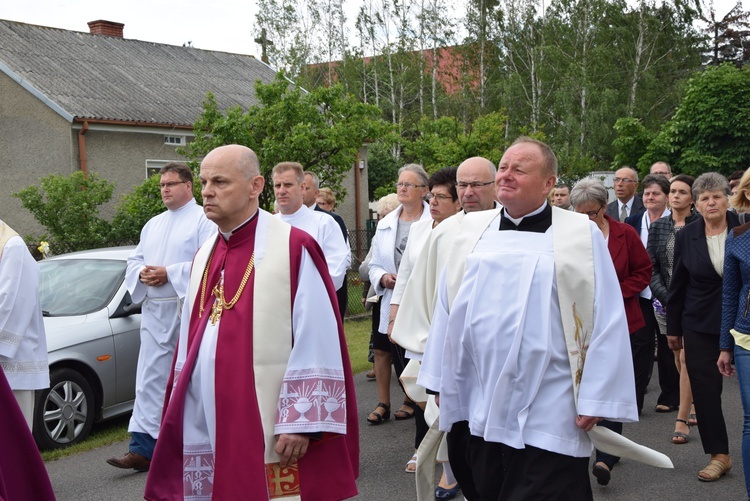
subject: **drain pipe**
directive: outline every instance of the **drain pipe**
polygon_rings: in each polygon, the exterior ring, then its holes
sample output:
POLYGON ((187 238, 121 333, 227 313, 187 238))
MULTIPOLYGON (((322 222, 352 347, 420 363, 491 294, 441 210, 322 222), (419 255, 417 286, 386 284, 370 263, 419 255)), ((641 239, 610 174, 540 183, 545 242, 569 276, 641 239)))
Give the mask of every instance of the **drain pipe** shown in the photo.
POLYGON ((87 159, 86 148, 85 135, 89 128, 89 124, 88 121, 84 121, 80 130, 78 134, 78 143, 79 153, 80 169, 84 174, 87 178, 88 173, 87 164, 87 159))

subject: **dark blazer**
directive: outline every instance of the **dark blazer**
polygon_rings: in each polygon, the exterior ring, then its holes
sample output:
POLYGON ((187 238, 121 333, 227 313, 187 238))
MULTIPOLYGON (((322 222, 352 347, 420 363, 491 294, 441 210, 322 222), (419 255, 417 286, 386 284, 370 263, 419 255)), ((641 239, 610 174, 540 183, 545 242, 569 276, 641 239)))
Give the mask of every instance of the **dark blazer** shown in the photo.
POLYGON ((638 235, 633 228, 605 214, 605 218, 609 221, 610 229, 608 247, 618 278, 624 301, 629 334, 645 326, 645 321, 643 317, 639 302, 639 294, 648 284, 650 280, 652 267, 650 259, 638 235))
MULTIPOLYGON (((652 262, 653 270, 650 285, 653 297, 657 299, 665 306, 667 302, 669 277, 667 267, 667 243, 670 235, 675 232, 674 221, 671 215, 669 215, 652 222, 649 232, 647 249, 652 262)), ((686 225, 691 223, 701 217, 698 213, 693 212, 685 220, 686 225)))
MULTIPOLYGON (((722 292, 722 278, 715 270, 709 256, 705 233, 705 220, 701 217, 676 234, 673 272, 667 300, 667 331, 670 336, 682 336, 685 329, 701 333, 719 335, 721 324, 722 292)), ((739 224, 739 218, 735 213, 727 212, 726 217, 729 231, 739 224)))
MULTIPOLYGON (((643 203, 642 198, 636 194, 634 198, 629 217, 634 216, 638 214, 642 214, 645 210, 643 203)), ((619 222, 619 216, 620 218, 618 202, 619 201, 615 200, 607 205, 605 213, 614 219, 619 222)))
MULTIPOLYGON (((341 287, 336 292, 339 305, 339 311, 342 321, 343 321, 348 305, 348 279, 345 279, 341 287)), ((347 245, 349 244, 348 232, 342 217, 339 215, 322 209, 316 204, 313 210, 330 215, 337 222, 340 227, 347 245)))
POLYGON ((314 206, 314 210, 320 212, 327 214, 334 218, 334 219, 340 227, 344 237, 345 241, 349 242, 348 232, 343 219, 341 216, 335 213, 327 211, 321 208, 316 204, 314 206))

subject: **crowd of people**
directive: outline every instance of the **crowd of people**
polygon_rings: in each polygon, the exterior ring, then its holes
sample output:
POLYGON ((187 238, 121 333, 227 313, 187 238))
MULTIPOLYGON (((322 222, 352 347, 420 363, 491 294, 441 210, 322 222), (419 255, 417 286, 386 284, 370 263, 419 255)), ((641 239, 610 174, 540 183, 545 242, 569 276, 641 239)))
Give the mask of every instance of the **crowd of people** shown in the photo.
MULTIPOLYGON (((371 360, 374 391, 372 411, 362 419, 372 427, 393 419, 415 422, 414 451, 403 467, 415 476, 416 499, 513 500, 593 500, 591 478, 607 486, 621 457, 670 468, 669 458, 623 437, 623 429, 640 418, 656 355, 659 389, 654 412, 677 414, 670 441, 679 446, 694 439, 690 429, 697 427, 708 464, 696 474, 699 482, 717 481, 733 467, 722 405, 722 379, 737 374, 745 417, 741 448, 747 491, 750 496, 750 262, 750 169, 729 179, 717 173, 674 176, 668 163, 657 162, 640 182, 637 170, 625 166, 614 172, 613 201, 604 182, 591 176, 571 185, 559 184, 556 154, 544 142, 521 136, 506 150, 497 166, 481 156, 429 174, 417 163, 400 168, 394 194, 381 198, 372 246, 359 271, 366 284, 362 298, 372 311, 371 360), (391 396, 392 366, 401 389, 391 396), (437 464, 442 466, 437 486, 433 481, 437 464)), ((185 164, 168 164, 159 172, 165 212, 148 221, 127 266, 126 284, 134 301, 143 303, 137 387, 128 452, 106 460, 113 467, 148 472, 144 497, 149 500, 271 499, 334 500, 356 496, 359 471, 359 417, 342 321, 348 300, 346 273, 352 262, 347 230, 335 207, 335 194, 296 162, 281 162, 271 170, 277 213, 263 212, 258 201, 265 184, 255 152, 242 145, 224 145, 209 152, 200 165, 202 208, 193 200, 193 174, 185 164)), ((34 390, 49 384, 40 304, 33 299, 40 275, 21 238, 0 220, 0 419, 21 448, 30 449, 34 390)), ((0 458, 0 499, 55 499, 36 449, 16 462, 0 458)))
MULTIPOLYGON (((414 224, 407 241, 408 267, 387 278, 387 286, 403 293, 379 296, 381 305, 373 313, 372 344, 391 350, 405 398, 417 404, 415 454, 407 464, 407 471, 416 472, 417 499, 453 499, 461 489, 465 499, 592 499, 589 474, 602 486, 611 482, 618 455, 598 445, 601 427, 619 434, 644 411, 644 394, 657 365, 659 392, 654 412, 677 413, 671 439, 676 446, 691 441, 690 429, 697 426, 708 464, 696 474, 699 481, 717 481, 733 467, 721 404, 722 376, 739 375, 743 407, 750 412, 750 326, 747 314, 750 297, 750 244, 745 245, 745 214, 750 211, 750 170, 731 179, 710 172, 697 177, 673 173, 666 162, 657 162, 640 182, 636 170, 626 166, 613 173, 614 201, 602 181, 590 176, 571 186, 557 183, 554 155, 545 144, 522 137, 504 155, 497 170, 488 160, 489 169, 469 179, 463 163, 456 172, 457 195, 442 199, 459 212, 438 226, 442 219, 414 224), (585 215, 591 226, 579 230, 551 207, 585 215), (435 461, 444 462, 439 486, 430 485, 435 461), (566 263, 565 250, 571 247, 588 262, 566 263), (480 208, 469 198, 486 189, 487 198, 480 208), (556 228, 567 236, 568 243, 555 241, 556 228), (570 407, 560 406, 559 396, 570 395, 570 407), (630 352, 626 363, 611 354, 630 352), (580 284, 580 276, 591 277, 588 289, 580 284), (554 291, 551 302, 540 290, 554 291), (394 359, 402 352, 408 363, 394 359), (592 442, 596 453, 589 466, 592 442)), ((418 206, 417 200, 430 200, 430 206, 441 203, 417 190, 429 184, 399 180, 397 200, 418 206)), ((405 252, 384 237, 394 223, 380 223, 372 245, 390 251, 389 260, 405 252)), ((390 399, 379 392, 380 403, 367 420, 376 425, 389 418, 390 399)), ((743 465, 750 465, 750 419, 746 419, 742 442, 743 465)))

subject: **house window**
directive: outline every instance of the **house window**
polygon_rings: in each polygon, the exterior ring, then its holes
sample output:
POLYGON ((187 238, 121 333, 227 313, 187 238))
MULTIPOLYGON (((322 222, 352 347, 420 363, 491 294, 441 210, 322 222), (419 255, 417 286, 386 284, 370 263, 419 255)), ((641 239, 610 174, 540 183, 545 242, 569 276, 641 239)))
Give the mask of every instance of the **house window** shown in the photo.
POLYGON ((164 140, 165 144, 175 146, 184 146, 185 144, 185 136, 164 136, 164 140))
POLYGON ((159 173, 162 167, 171 162, 177 161, 181 160, 166 160, 150 159, 146 159, 146 177, 148 178, 154 175, 159 173))

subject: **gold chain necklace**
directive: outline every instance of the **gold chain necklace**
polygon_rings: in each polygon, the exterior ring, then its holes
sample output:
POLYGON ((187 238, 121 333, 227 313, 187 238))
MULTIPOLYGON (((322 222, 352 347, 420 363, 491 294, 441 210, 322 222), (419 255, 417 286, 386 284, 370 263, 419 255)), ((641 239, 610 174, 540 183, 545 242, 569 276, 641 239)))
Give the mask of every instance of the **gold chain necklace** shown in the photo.
MULTIPOLYGON (((228 310, 234 307, 242 294, 254 267, 254 252, 253 252, 246 269, 238 289, 231 301, 227 302, 224 295, 223 279, 221 277, 212 290, 212 294, 215 298, 210 317, 211 324, 214 325, 221 317, 224 309, 228 310)), ((205 296, 207 285, 208 271, 210 267, 215 247, 214 246, 207 262, 202 279, 201 296, 199 312, 199 318, 201 318, 204 310, 205 296)))

